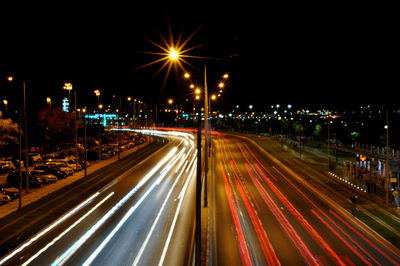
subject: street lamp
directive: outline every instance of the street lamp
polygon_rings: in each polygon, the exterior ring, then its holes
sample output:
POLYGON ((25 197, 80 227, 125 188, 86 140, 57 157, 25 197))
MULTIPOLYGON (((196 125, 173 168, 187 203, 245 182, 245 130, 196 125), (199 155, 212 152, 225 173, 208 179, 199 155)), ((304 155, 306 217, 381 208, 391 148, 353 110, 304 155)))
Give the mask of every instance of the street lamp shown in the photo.
POLYGON ((68 91, 69 95, 68 100, 70 105, 70 93, 72 89, 72 84, 70 83, 65 83, 63 87, 63 89, 68 91))
POLYGON ((49 111, 51 114, 51 102, 52 104, 51 99, 52 98, 48 97, 46 99, 47 104, 49 104, 49 111))
POLYGON ((8 100, 4 99, 3 102, 3 103, 5 106, 5 110, 7 113, 8 100))
MULTIPOLYGON (((23 93, 24 113, 24 121, 25 141, 25 160, 26 180, 26 191, 28 194, 29 190, 29 182, 28 161, 28 135, 27 120, 27 116, 26 95, 26 84, 24 79, 23 82, 23 93)), ((20 182, 19 189, 20 194, 19 203, 19 209, 21 209, 22 205, 21 193, 22 187, 22 179, 21 166, 22 156, 21 135, 21 131, 20 129, 19 140, 20 140, 19 161, 20 182)), ((8 76, 7 79, 10 83, 11 82, 15 79, 11 76, 8 76)), ((20 128, 21 126, 21 113, 20 115, 20 128)))
MULTIPOLYGON (((78 169, 78 162, 79 158, 78 151, 78 143, 77 124, 77 107, 76 102, 77 104, 76 88, 74 91, 74 120, 75 142, 75 154, 76 172, 78 169)), ((73 87, 71 83, 65 83, 63 87, 63 89, 68 91, 69 95, 69 104, 70 102, 70 92, 72 91, 73 87)), ((49 98, 47 99, 50 99, 50 107, 51 105, 51 99, 49 98)))
POLYGON ((99 131, 99 160, 101 160, 101 128, 100 121, 101 123, 100 112, 100 108, 101 110, 103 106, 100 103, 100 90, 96 89, 95 91, 94 89, 94 92, 98 99, 98 109, 99 115, 98 113, 99 117, 98 119, 99 131))
POLYGON ((178 51, 173 47, 170 47, 169 52, 169 59, 173 61, 177 61, 180 55, 178 51))

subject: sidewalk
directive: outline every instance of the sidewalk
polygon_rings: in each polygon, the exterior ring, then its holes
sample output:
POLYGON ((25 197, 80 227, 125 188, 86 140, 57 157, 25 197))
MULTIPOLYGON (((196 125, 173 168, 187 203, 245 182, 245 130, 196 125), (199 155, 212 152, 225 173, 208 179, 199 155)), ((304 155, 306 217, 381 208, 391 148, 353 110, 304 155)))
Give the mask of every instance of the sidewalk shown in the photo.
MULTIPOLYGON (((54 183, 45 185, 39 188, 30 188, 30 190, 27 194, 23 188, 22 192, 22 207, 27 205, 38 200, 43 197, 60 189, 67 185, 71 184, 80 179, 84 178, 84 170, 82 170, 64 179, 61 179, 54 183)), ((118 159, 118 155, 117 155, 105 160, 91 162, 87 169, 87 176, 94 172, 117 161, 118 159)), ((18 210, 19 201, 20 200, 16 199, 1 206, 0 207, 0 219, 4 217, 13 212, 18 210)), ((123 158, 139 150, 148 145, 150 142, 148 139, 147 141, 132 148, 128 150, 121 152, 120 157, 123 158)))

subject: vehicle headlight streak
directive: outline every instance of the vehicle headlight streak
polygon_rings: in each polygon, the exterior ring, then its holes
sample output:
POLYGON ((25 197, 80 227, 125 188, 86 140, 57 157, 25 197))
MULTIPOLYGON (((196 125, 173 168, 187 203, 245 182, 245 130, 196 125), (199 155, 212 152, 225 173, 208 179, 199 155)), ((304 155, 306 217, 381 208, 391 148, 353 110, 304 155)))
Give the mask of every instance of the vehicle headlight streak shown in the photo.
POLYGON ((61 218, 30 239, 1 260, 0 265, 4 264, 6 262, 20 252, 44 235, 63 222, 88 204, 96 197, 101 193, 97 192, 76 207, 61 218))
POLYGON ((170 189, 160 209, 157 216, 152 225, 150 230, 135 259, 133 263, 133 265, 137 265, 150 238, 163 211, 176 185, 180 179, 180 178, 182 175, 185 168, 182 168, 181 172, 180 172, 170 189))
POLYGON ((57 241, 60 239, 71 230, 76 226, 94 211, 100 206, 115 193, 113 192, 112 192, 108 195, 91 209, 84 215, 65 230, 55 238, 43 248, 37 252, 25 262, 21 265, 27 265, 31 262, 41 254, 45 251, 57 241))
MULTIPOLYGON (((158 265, 160 266, 163 265, 165 258, 169 245, 176 223, 177 219, 183 200, 185 194, 190 180, 194 173, 196 162, 193 166, 181 192, 178 197, 180 200, 177 208, 175 214, 174 219, 170 228, 166 243, 165 243, 161 257, 158 265)), ((197 158, 193 161, 197 162, 197 158)), ((181 173, 182 173, 185 168, 183 168, 181 173)))
MULTIPOLYGON (((84 265, 90 265, 97 256, 111 239, 123 225, 127 220, 134 212, 151 192, 162 180, 166 175, 175 163, 177 159, 175 158, 178 156, 174 156, 176 157, 163 169, 161 174, 146 192, 140 199, 124 216, 113 230, 106 238, 89 257, 83 264, 84 265)), ((179 154, 182 155, 182 153, 179 154)))
MULTIPOLYGON (((128 200, 158 171, 161 167, 163 165, 173 156, 177 149, 178 148, 174 147, 145 177, 127 194, 94 225, 77 241, 65 252, 55 261, 51 265, 58 265, 62 264, 79 249, 80 246, 86 242, 88 238, 94 234, 105 221, 109 218, 128 200)), ((113 231, 114 233, 109 235, 103 242, 96 251, 100 252, 105 245, 111 238, 119 228, 129 217, 137 208, 149 194, 154 188, 157 184, 157 179, 150 188, 146 192, 142 197, 128 212, 113 231)))

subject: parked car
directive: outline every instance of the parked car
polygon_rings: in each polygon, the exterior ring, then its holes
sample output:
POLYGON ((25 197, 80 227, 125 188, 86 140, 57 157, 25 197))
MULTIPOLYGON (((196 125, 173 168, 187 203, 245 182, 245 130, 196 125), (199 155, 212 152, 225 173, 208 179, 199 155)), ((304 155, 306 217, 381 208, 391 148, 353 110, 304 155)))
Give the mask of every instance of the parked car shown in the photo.
POLYGON ((43 156, 42 156, 45 160, 52 159, 56 158, 58 154, 55 152, 51 152, 49 153, 43 154, 43 156))
POLYGON ((0 192, 0 205, 6 204, 7 203, 11 201, 11 198, 6 194, 4 194, 0 192))
POLYGON ((16 170, 16 168, 12 162, 10 161, 0 161, 0 173, 6 173, 16 170))
POLYGON ((41 179, 43 183, 47 184, 54 183, 58 180, 56 176, 47 172, 43 170, 33 170, 29 173, 33 176, 41 179))
POLYGON ((59 167, 60 169, 66 173, 67 173, 68 176, 73 174, 73 172, 74 172, 72 168, 68 166, 65 162, 61 161, 58 161, 52 160, 45 163, 48 165, 55 165, 59 167))
POLYGON ((41 153, 28 153, 29 158, 35 163, 35 162, 39 162, 43 161, 43 159, 41 155, 39 154, 41 153))
POLYGON ((18 198, 19 194, 19 190, 16 188, 9 186, 6 184, 2 184, 0 188, 0 194, 5 194, 9 196, 11 200, 18 198))
MULTIPOLYGON (((14 187, 19 187, 20 180, 19 171, 12 171, 7 177, 7 184, 8 184, 14 187)), ((29 186, 32 187, 40 187, 42 184, 43 183, 41 179, 32 175, 28 174, 29 180, 29 186)), ((26 172, 24 169, 22 172, 21 170, 22 180, 22 187, 25 187, 26 185, 26 172)))
POLYGON ((70 167, 76 171, 78 171, 82 170, 82 166, 78 163, 79 164, 76 164, 75 157, 74 157, 70 156, 72 157, 67 157, 64 159, 61 160, 63 161, 70 167))
POLYGON ((61 170, 59 166, 55 165, 47 164, 39 164, 41 165, 37 165, 33 170, 42 170, 47 172, 48 173, 55 175, 58 179, 62 179, 67 177, 67 173, 61 170))

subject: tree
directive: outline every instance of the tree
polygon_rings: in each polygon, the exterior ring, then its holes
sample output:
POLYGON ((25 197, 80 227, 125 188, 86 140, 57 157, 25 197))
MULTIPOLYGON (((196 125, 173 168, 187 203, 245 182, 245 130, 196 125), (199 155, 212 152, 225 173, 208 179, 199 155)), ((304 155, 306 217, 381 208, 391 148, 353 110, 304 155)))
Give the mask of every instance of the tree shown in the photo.
POLYGON ((13 146, 17 144, 18 144, 19 125, 15 123, 10 119, 2 119, 0 115, 0 150, 5 151, 3 150, 9 149, 13 146))
POLYGON ((38 112, 38 124, 44 129, 45 133, 45 139, 50 142, 56 142, 60 140, 65 140, 65 138, 73 138, 74 121, 74 117, 73 113, 64 112, 61 107, 53 108, 50 112, 50 108, 46 108, 38 112))
POLYGON ((319 139, 321 138, 322 134, 323 125, 319 124, 316 124, 313 134, 313 136, 314 136, 319 139))

